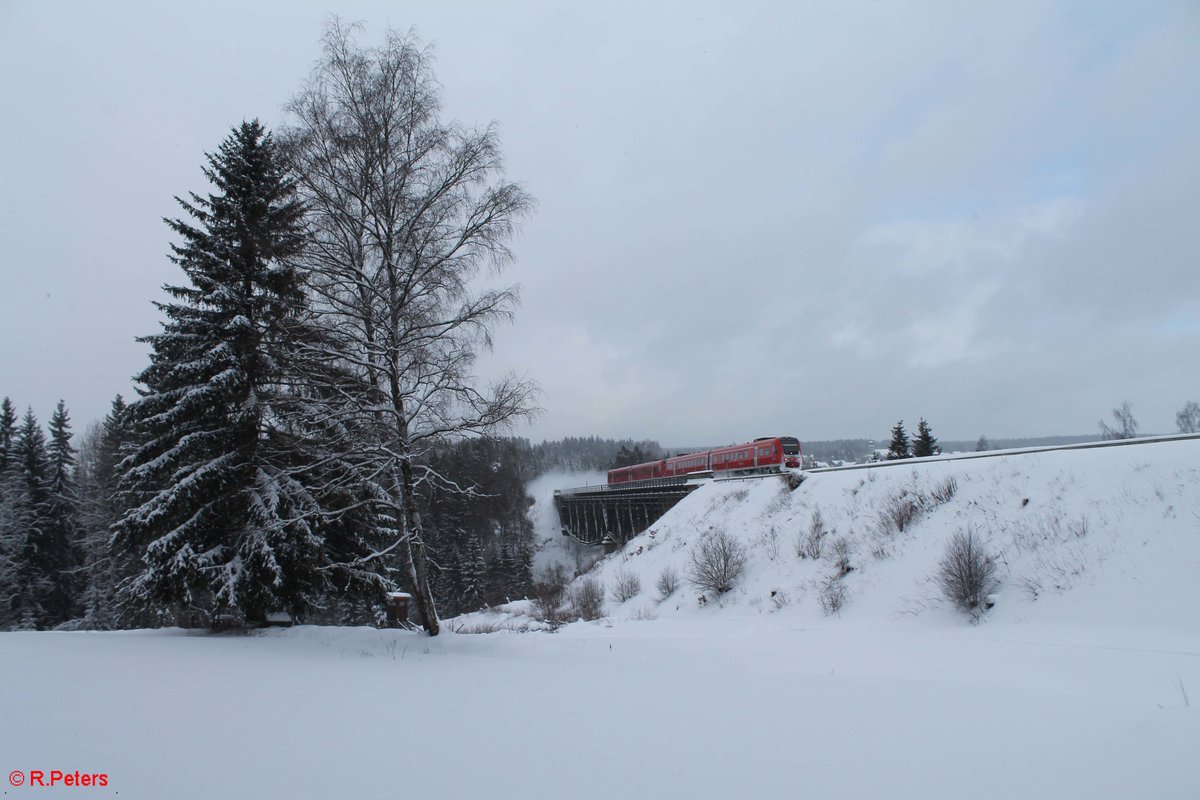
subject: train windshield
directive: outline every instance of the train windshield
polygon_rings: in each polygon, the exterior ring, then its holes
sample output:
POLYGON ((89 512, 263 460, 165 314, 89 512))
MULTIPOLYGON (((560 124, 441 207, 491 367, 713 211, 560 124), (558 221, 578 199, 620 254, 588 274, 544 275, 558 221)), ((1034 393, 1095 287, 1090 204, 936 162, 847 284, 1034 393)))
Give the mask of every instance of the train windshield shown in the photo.
POLYGON ((780 440, 785 455, 800 455, 800 444, 797 438, 791 437, 781 437, 780 440))

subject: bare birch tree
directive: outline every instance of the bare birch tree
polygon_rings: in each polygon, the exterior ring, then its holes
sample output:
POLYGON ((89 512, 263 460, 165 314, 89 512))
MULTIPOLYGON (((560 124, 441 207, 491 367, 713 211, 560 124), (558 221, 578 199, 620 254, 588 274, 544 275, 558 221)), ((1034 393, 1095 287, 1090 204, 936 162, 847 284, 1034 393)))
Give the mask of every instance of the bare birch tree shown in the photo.
POLYGON ((1138 423, 1132 414, 1130 402, 1126 401, 1112 411, 1112 415, 1116 424, 1111 426, 1101 420, 1099 426, 1103 440, 1116 440, 1131 439, 1137 437, 1138 423))
POLYGON ((426 630, 434 636, 440 628, 427 574, 423 524, 415 494, 420 481, 442 479, 418 467, 423 450, 440 438, 480 434, 533 411, 534 386, 512 375, 484 389, 473 375, 477 353, 491 345, 491 328, 512 316, 518 297, 516 288, 476 289, 481 273, 500 270, 512 257, 507 244, 535 201, 520 185, 505 181, 498 137, 493 125, 479 130, 440 121, 440 91, 432 73, 430 52, 414 36, 389 31, 382 47, 365 49, 354 41, 355 29, 334 20, 326 33, 324 52, 307 85, 288 106, 297 124, 287 133, 288 148, 310 215, 314 245, 309 257, 316 311, 333 342, 309 355, 339 365, 343 380, 322 389, 339 427, 356 432, 339 456, 370 489, 375 516, 389 543, 367 557, 398 565, 426 630))

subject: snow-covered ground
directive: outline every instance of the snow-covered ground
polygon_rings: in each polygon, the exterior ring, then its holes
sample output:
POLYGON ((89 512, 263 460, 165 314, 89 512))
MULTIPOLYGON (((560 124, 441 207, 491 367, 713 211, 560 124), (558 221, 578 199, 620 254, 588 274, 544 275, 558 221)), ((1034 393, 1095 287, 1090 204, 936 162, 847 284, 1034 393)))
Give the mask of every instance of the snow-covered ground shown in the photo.
MULTIPOLYGON (((0 634, 0 758, 7 769, 107 772, 109 787, 70 790, 71 796, 138 798, 607 798, 1191 798, 1200 796, 1200 582, 1200 440, 813 475, 790 494, 775 480, 720 483, 699 489, 648 532, 602 562, 593 573, 611 591, 620 575, 640 577, 640 594, 620 605, 609 598, 605 620, 567 625, 554 633, 445 634, 434 639, 407 632, 306 627, 246 637, 161 632, 0 634), (970 526, 1002 564, 996 605, 977 626, 941 600, 931 579, 948 537, 970 526), (664 601, 654 587, 665 567, 686 576, 688 554, 709 529, 727 531, 748 547, 750 561, 733 591, 702 604, 686 580, 664 601), (931 495, 953 476, 957 489, 902 532, 880 533, 879 516, 896 498, 931 495), (818 509, 828 530, 819 559, 800 558, 795 551, 818 509), (841 611, 827 616, 819 600, 830 585, 843 588, 841 611), (841 578, 837 560, 846 553, 852 570, 841 578)), ((12 795, 51 796, 52 791, 21 788, 12 795)))

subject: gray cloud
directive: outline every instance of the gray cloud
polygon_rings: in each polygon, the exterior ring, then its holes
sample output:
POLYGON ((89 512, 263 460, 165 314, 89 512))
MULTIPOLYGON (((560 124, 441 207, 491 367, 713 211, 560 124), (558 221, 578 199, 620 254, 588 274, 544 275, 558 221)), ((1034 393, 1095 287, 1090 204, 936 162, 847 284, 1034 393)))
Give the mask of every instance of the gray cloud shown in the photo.
MULTIPOLYGON (((411 24, 436 45, 447 114, 471 123, 499 122, 510 174, 535 192, 540 208, 516 242, 517 261, 505 276, 523 284, 524 308, 481 367, 486 375, 513 367, 542 382, 547 413, 525 433, 538 437, 589 433, 654 437, 666 443, 716 442, 785 431, 806 438, 884 434, 894 419, 926 415, 942 438, 1086 432, 1115 404, 1128 398, 1146 430, 1171 430, 1176 409, 1200 395, 1200 273, 1195 269, 1200 149, 1200 16, 1193 5, 893 4, 426 4, 362 2, 339 11, 368 23, 365 39, 411 24)), ((60 5, 16 1, 0 10, 0 83, 10 122, 0 133, 7 175, 0 189, 0 235, 5 243, 0 331, 5 341, 0 390, 43 414, 63 395, 79 419, 95 419, 146 358, 133 337, 154 331, 157 285, 178 279, 165 257, 172 195, 202 189, 199 162, 241 118, 255 116, 274 126, 316 56, 324 9, 314 4, 218 4, 192 9, 160 4, 60 5)))

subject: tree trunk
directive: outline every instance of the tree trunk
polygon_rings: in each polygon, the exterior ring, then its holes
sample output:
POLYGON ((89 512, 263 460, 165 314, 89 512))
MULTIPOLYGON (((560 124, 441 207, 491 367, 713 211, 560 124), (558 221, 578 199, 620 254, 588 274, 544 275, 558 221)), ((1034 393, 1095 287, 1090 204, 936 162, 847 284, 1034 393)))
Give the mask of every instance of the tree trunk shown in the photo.
POLYGON ((403 454, 400 460, 401 474, 402 527, 404 536, 401 552, 404 571, 413 596, 414 604, 420 616, 422 626, 432 637, 441 632, 434 599, 428 579, 423 544, 423 534, 421 518, 417 507, 412 462, 407 450, 407 424, 401 420, 400 427, 403 454))

